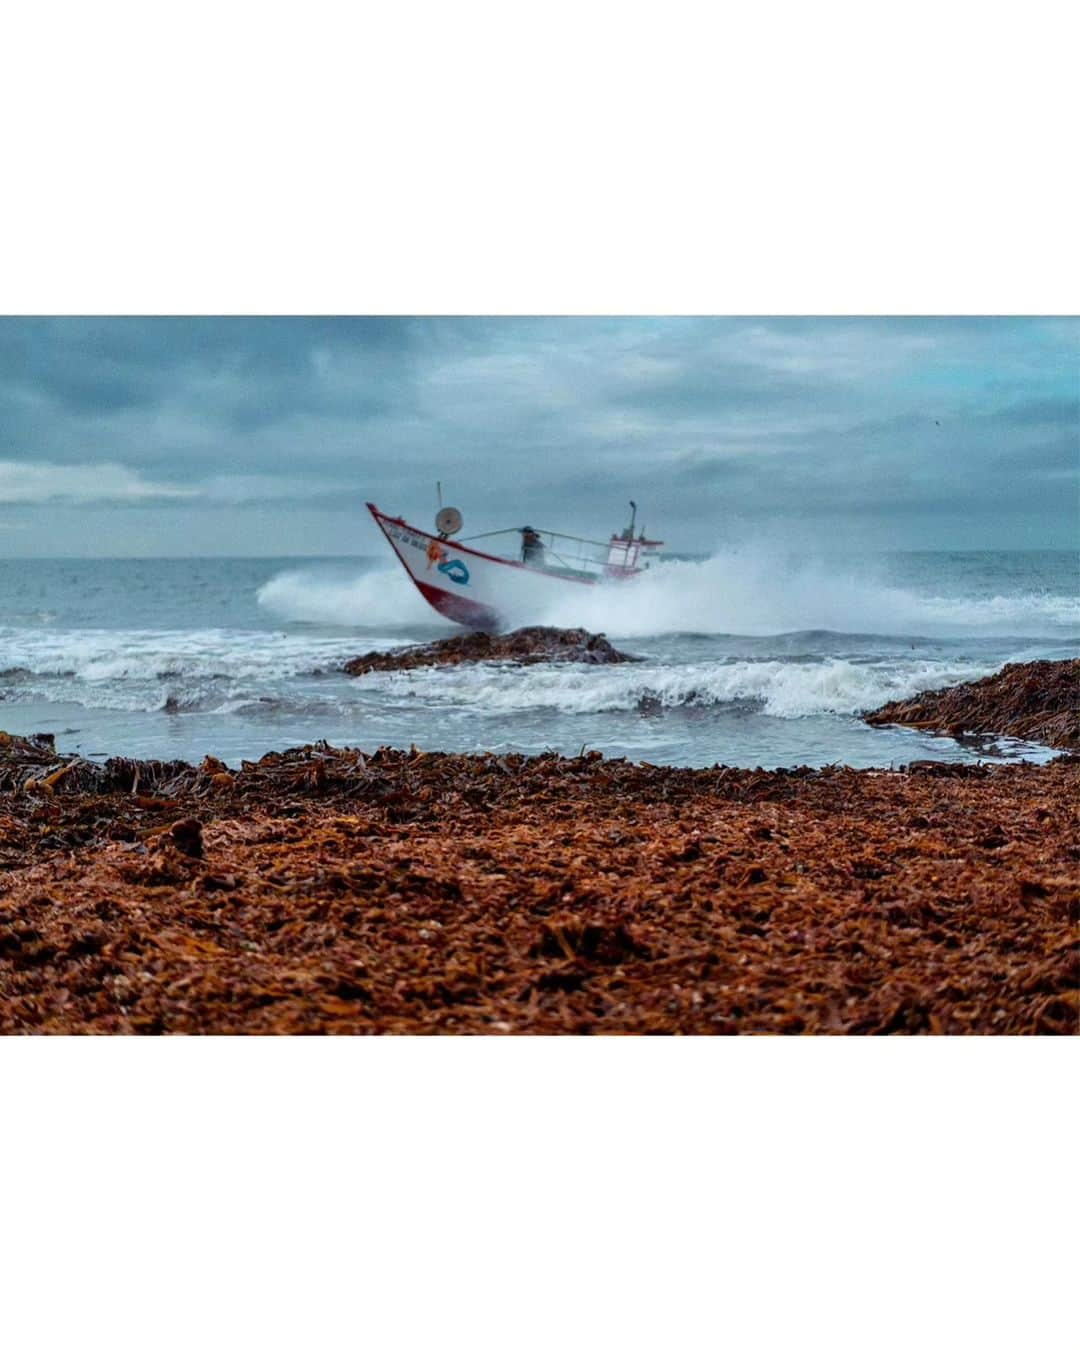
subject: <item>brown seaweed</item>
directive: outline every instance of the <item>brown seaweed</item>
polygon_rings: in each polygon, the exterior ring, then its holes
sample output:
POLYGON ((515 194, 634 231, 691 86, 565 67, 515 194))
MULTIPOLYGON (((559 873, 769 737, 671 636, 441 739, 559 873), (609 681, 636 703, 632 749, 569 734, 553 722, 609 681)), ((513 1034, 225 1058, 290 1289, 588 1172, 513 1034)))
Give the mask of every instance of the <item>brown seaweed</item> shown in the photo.
POLYGON ((58 755, 45 743, 6 738, 0 759, 0 1032, 671 1033, 1075 1033, 1078 1028, 1078 763, 911 766, 911 771, 678 769, 583 757, 437 754, 337 749, 323 743, 265 756, 234 771, 212 758, 197 766, 115 759, 102 766, 58 755))
POLYGON ((871 725, 901 724, 955 737, 972 732, 1005 735, 1062 749, 1080 749, 1080 659, 1009 664, 989 678, 919 695, 911 699, 891 702, 864 716, 871 725))

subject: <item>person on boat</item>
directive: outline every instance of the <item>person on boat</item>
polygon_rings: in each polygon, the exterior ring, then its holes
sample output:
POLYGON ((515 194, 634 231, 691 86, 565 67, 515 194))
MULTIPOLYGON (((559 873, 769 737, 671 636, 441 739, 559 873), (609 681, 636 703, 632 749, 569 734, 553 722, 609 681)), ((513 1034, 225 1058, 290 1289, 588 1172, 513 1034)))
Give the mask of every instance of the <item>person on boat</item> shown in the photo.
POLYGON ((522 562, 535 566, 543 566, 545 552, 543 543, 539 534, 531 526, 527 526, 522 529, 522 562))

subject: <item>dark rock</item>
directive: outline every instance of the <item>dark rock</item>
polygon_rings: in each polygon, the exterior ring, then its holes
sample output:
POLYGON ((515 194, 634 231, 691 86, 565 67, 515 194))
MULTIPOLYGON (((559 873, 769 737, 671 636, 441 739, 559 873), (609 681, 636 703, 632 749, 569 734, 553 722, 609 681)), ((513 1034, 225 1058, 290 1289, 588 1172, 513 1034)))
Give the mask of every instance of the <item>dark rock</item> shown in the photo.
POLYGON ((434 665, 449 665, 485 661, 507 661, 523 665, 562 662, 576 662, 590 664, 611 664, 635 661, 641 659, 616 650, 602 634, 590 634, 585 630, 534 626, 519 629, 507 634, 469 633, 426 644, 405 647, 388 652, 370 652, 346 662, 342 668, 345 673, 356 676, 375 671, 405 670, 434 665))

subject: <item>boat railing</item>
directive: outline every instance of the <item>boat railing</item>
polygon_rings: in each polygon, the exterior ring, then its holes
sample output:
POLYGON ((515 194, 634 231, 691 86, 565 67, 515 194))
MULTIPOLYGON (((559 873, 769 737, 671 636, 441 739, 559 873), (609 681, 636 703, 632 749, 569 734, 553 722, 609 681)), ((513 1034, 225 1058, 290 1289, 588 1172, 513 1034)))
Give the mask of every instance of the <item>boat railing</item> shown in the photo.
MULTIPOLYGON (((547 570, 560 570, 602 574, 608 566, 611 543, 587 539, 535 528, 532 532, 543 546, 543 558, 534 560, 536 565, 547 570)), ((521 539, 522 529, 518 527, 465 537, 459 542, 471 544, 481 540, 493 540, 501 536, 506 540, 502 555, 516 561, 524 561, 521 539)))

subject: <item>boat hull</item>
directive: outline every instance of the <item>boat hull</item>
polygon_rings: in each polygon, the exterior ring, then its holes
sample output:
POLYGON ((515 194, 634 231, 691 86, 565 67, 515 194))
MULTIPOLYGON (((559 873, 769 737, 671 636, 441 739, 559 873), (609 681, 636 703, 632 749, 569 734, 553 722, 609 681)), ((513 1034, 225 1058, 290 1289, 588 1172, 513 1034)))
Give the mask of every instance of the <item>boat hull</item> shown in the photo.
POLYGON ((503 559, 412 527, 402 519, 384 515, 373 503, 366 503, 373 518, 420 594, 444 618, 471 629, 493 632, 513 625, 515 616, 543 615, 544 609, 566 595, 568 587, 594 584, 592 579, 553 575, 521 563, 503 559))

